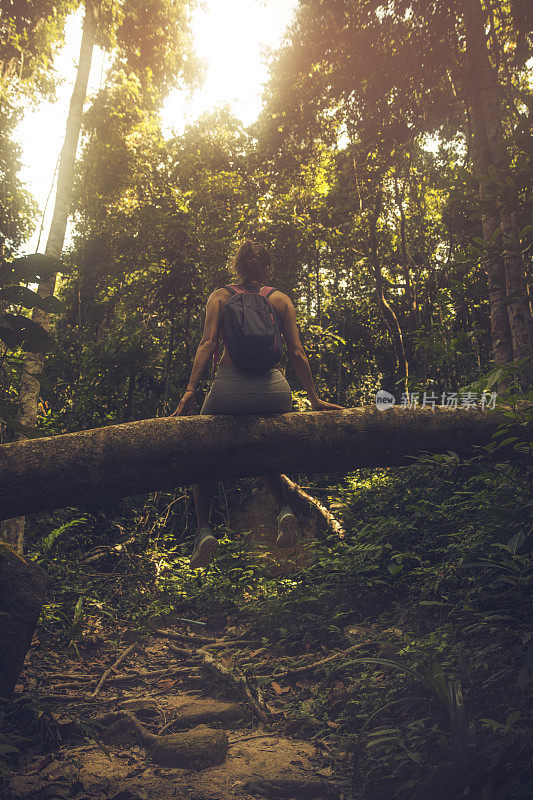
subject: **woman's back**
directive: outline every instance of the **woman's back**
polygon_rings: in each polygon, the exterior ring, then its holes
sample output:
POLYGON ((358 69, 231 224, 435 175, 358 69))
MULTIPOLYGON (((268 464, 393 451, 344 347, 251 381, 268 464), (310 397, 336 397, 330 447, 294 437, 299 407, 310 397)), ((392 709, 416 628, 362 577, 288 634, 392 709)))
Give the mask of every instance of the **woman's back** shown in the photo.
MULTIPOLYGON (((267 298, 277 314, 279 330, 285 340, 287 351, 287 358, 306 391, 311 407, 315 410, 333 410, 341 407, 322 400, 318 397, 306 355, 300 341, 294 305, 287 295, 276 289, 267 298)), ((208 299, 203 333, 192 368, 189 384, 174 414, 189 414, 194 407, 194 394, 200 378, 215 352, 226 305, 234 295, 230 288, 222 287, 213 292, 208 299)), ((261 413, 263 405, 258 402, 259 410, 244 411, 245 400, 248 409, 250 392, 256 393, 258 389, 256 376, 249 377, 250 386, 245 386, 243 381, 247 376, 240 373, 225 348, 219 371, 202 408, 205 414, 207 406, 212 413, 222 413, 221 408, 230 409, 224 413, 261 413), (223 385, 221 371, 230 368, 234 373, 225 377, 227 385, 223 385), (240 401, 236 402, 237 393, 236 378, 241 384, 240 391, 242 406, 240 411, 240 401), (216 394, 220 398, 220 405, 214 402, 216 394)), ((270 255, 264 246, 247 240, 240 247, 235 257, 234 267, 240 281, 237 285, 246 291, 258 293, 261 287, 271 282, 270 255)), ((290 388, 280 370, 271 369, 264 373, 265 380, 277 383, 259 388, 262 394, 280 394, 279 407, 274 410, 269 401, 269 412, 282 412, 291 406, 290 388)))
MULTIPOLYGON (((288 307, 289 299, 287 295, 276 289, 268 295, 268 301, 275 310, 280 331, 286 340, 286 334, 284 328, 284 321, 288 307)), ((226 303, 235 295, 232 290, 226 287, 222 287, 218 290, 219 298, 219 332, 222 325, 226 303)), ((238 288, 250 293, 258 294, 262 287, 262 284, 257 283, 253 285, 250 284, 246 285, 242 284, 231 284, 238 288)), ((220 361, 220 365, 227 365, 236 366, 232 360, 227 347, 224 347, 223 355, 220 361)))

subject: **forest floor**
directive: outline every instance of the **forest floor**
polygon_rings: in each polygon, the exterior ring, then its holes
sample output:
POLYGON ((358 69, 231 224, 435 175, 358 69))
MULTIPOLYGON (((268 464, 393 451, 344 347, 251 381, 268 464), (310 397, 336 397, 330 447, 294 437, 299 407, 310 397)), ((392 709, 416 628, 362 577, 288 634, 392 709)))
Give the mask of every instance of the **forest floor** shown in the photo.
MULTIPOLYGON (((324 798, 343 796, 341 756, 319 737, 309 740, 314 731, 304 719, 292 716, 284 708, 304 684, 294 676, 271 677, 268 687, 269 701, 255 683, 245 678, 242 668, 253 664, 253 671, 264 678, 278 669, 280 663, 291 658, 280 648, 270 651, 239 614, 206 625, 186 623, 167 615, 158 621, 165 627, 146 633, 105 618, 84 619, 85 634, 73 658, 72 647, 59 648, 42 630, 35 637, 16 691, 27 694, 38 685, 40 701, 48 710, 42 745, 34 747, 10 780, 10 798, 108 798, 114 800, 185 798, 220 800, 236 797, 324 798), (121 711, 134 715, 148 732, 170 736, 183 730, 225 731, 229 748, 221 763, 202 764, 203 753, 199 753, 199 762, 188 767, 169 767, 152 759, 121 711)), ((317 516, 300 514, 302 545, 281 552, 275 550, 276 522, 273 504, 263 491, 256 491, 231 519, 236 532, 246 536, 250 551, 267 561, 272 574, 287 574, 302 569, 309 559, 305 545, 316 534, 317 516)), ((317 661, 324 659, 325 648, 309 655, 317 661)))
MULTIPOLYGON (((144 640, 113 674, 95 699, 90 697, 103 673, 128 647, 128 629, 119 627, 95 629, 95 648, 84 647, 79 660, 70 658, 66 652, 47 653, 42 641, 35 643, 23 677, 22 689, 39 677, 41 700, 53 705, 49 735, 55 738, 58 746, 44 756, 42 751, 29 758, 23 769, 10 777, 12 796, 22 798, 39 796, 43 789, 55 783, 57 792, 46 797, 83 797, 134 800, 138 798, 227 798, 236 796, 297 797, 329 797, 335 788, 330 783, 335 768, 330 749, 318 741, 311 743, 287 735, 288 720, 280 704, 263 706, 273 724, 261 724, 237 687, 201 667, 194 650, 208 651, 231 676, 237 655, 251 657, 261 649, 261 641, 239 640, 247 634, 246 629, 233 625, 219 631, 220 637, 204 643, 182 626, 167 627, 164 633, 144 640), (77 720, 89 725, 92 720, 125 709, 136 716, 151 731, 172 733, 202 725, 226 731, 229 744, 228 755, 221 763, 198 768, 166 768, 147 757, 135 733, 115 723, 102 728, 98 743, 83 741, 77 720), (168 645, 177 640, 191 655, 186 658, 175 653, 168 645)), ((292 688, 275 683, 281 696, 292 688)))
POLYGON ((50 592, 11 707, 0 711, 0 767, 11 771, 1 794, 7 800, 101 800, 272 798, 303 800, 334 797, 349 800, 522 800, 533 795, 532 723, 533 645, 530 627, 533 578, 531 531, 533 500, 521 467, 489 458, 461 461, 454 453, 424 458, 408 469, 360 471, 340 479, 327 475, 309 493, 323 500, 341 523, 331 531, 317 507, 297 506, 303 537, 295 550, 277 551, 275 513, 263 490, 240 489, 217 504, 220 547, 209 568, 190 571, 190 497, 186 494, 152 496, 99 513, 68 509, 35 521, 29 553, 50 575, 50 592))

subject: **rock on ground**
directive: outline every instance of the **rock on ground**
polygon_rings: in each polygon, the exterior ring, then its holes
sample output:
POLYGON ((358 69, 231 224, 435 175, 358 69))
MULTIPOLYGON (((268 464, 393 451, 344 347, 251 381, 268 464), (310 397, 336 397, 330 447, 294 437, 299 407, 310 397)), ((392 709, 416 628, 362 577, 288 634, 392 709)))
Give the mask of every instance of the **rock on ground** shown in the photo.
POLYGON ((34 564, 26 561, 6 548, 0 546, 0 697, 11 697, 33 636, 41 608, 45 600, 47 580, 46 573, 34 564))

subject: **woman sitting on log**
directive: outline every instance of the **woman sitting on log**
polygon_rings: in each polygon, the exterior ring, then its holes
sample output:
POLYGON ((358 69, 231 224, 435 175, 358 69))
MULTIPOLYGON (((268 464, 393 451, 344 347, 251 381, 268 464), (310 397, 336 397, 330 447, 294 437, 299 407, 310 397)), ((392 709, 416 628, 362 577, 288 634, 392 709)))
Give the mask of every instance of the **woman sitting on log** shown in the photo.
MULTIPOLYGON (((271 258, 266 248, 255 242, 245 241, 237 251, 234 264, 240 282, 217 289, 210 296, 207 303, 203 336, 197 350, 187 388, 173 416, 193 414, 196 386, 213 355, 215 378, 201 408, 200 414, 248 414, 263 415, 290 412, 292 408, 292 392, 284 374, 276 367, 281 357, 281 333, 286 341, 288 358, 306 391, 313 410, 334 410, 342 407, 322 400, 317 395, 307 357, 300 342, 294 305, 286 294, 266 284, 270 278, 271 258), (218 336, 221 331, 224 343, 223 353, 217 372, 218 336)), ((194 493, 198 529, 190 562, 191 568, 207 566, 219 545, 209 524, 215 481, 211 480, 195 484, 194 493)), ((290 547, 296 543, 298 531, 297 519, 287 500, 280 474, 262 475, 263 483, 278 505, 278 547, 290 547)))

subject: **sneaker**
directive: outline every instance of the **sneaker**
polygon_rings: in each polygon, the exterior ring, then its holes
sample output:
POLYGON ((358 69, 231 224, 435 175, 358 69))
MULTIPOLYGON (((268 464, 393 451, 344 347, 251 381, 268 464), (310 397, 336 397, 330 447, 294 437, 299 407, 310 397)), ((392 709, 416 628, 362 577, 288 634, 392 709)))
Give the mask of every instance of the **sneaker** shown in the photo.
POLYGON ((211 561, 218 547, 218 541, 213 535, 210 527, 202 527, 195 537, 193 551, 190 560, 190 568, 194 569, 207 566, 211 561))
POLYGON ((296 517, 289 506, 285 506, 281 510, 277 517, 278 530, 277 547, 281 548, 285 548, 293 546, 297 543, 298 537, 298 522, 296 517))

